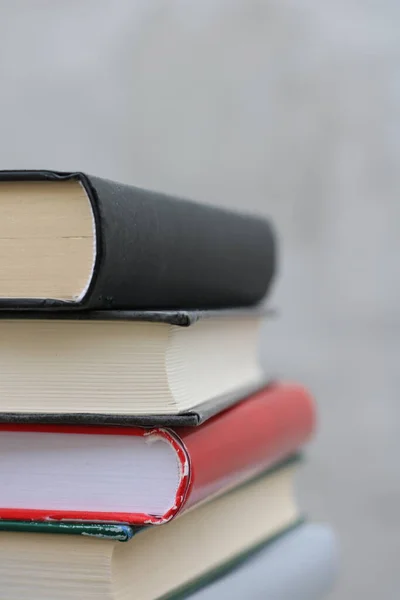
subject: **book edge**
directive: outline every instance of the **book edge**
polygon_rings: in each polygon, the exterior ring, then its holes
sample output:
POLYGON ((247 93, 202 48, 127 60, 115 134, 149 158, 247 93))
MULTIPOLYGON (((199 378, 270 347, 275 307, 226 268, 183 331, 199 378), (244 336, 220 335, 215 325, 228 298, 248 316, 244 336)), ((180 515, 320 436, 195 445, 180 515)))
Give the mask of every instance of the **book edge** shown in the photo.
POLYGON ((182 600, 191 594, 217 581, 227 575, 235 569, 250 560, 260 552, 271 545, 279 539, 289 534, 301 526, 306 521, 305 517, 300 517, 291 524, 271 537, 265 539, 248 549, 246 549, 239 554, 220 565, 208 571, 199 577, 181 586, 172 592, 158 598, 158 600, 182 600))
POLYGON ((168 415, 155 414, 151 415, 121 415, 101 413, 44 413, 0 412, 0 423, 11 423, 32 424, 36 423, 49 424, 80 425, 115 426, 162 427, 195 427, 224 410, 243 401, 252 394, 257 392, 266 387, 273 385, 274 380, 266 377, 257 382, 243 387, 232 392, 209 400, 195 407, 189 411, 168 415))

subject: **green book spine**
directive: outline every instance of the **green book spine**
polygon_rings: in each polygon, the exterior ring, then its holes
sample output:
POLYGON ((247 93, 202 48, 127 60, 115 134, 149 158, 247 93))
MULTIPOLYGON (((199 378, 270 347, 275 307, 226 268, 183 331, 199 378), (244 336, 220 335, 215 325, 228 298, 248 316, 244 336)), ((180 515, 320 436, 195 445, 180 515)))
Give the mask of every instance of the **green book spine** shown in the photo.
POLYGON ((79 535, 99 538, 100 539, 124 542, 129 541, 138 530, 127 525, 111 524, 104 523, 98 524, 86 523, 52 522, 22 521, 0 520, 0 531, 31 533, 60 534, 69 535, 79 535))

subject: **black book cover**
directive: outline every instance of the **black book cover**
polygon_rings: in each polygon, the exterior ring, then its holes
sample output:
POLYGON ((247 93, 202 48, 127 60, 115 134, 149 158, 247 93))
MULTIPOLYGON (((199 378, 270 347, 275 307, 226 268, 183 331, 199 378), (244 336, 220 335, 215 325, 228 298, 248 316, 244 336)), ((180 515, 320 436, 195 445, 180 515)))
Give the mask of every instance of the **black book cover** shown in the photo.
POLYGON ((20 311, 8 310, 0 310, 0 319, 25 320, 37 319, 42 320, 74 320, 112 321, 116 320, 161 323, 183 327, 188 327, 201 320, 208 319, 219 319, 249 317, 263 319, 276 317, 277 313, 275 309, 259 306, 250 308, 217 310, 188 310, 184 309, 178 310, 99 310, 87 311, 55 310, 49 312, 28 309, 20 311))
POLYGON ((86 293, 78 303, 52 299, 12 299, 0 298, 0 308, 5 309, 175 309, 181 307, 199 309, 250 306, 260 302, 267 293, 274 277, 276 266, 276 242, 271 224, 268 220, 194 202, 80 173, 20 170, 16 171, 0 171, 0 181, 77 180, 82 184, 90 200, 94 215, 96 234, 96 258, 92 278, 86 293))

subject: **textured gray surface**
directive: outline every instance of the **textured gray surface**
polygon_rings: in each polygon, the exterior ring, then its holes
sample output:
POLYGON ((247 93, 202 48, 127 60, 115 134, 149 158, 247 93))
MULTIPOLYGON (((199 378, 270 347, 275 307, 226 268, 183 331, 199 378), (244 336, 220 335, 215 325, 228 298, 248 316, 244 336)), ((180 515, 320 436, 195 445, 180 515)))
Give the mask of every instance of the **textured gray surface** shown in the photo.
POLYGON ((342 573, 334 600, 390 600, 400 597, 400 521, 399 428, 400 284, 398 262, 400 246, 399 160, 400 148, 399 3, 393 1, 241 0, 136 0, 92 0, 63 2, 17 0, 0 4, 1 143, 0 158, 2 168, 31 167, 76 168, 230 206, 262 211, 274 216, 282 239, 282 269, 273 302, 281 308, 281 319, 266 327, 263 354, 269 367, 286 378, 299 379, 313 388, 320 405, 320 432, 310 451, 310 460, 299 480, 300 503, 317 519, 333 522, 342 545, 342 573))

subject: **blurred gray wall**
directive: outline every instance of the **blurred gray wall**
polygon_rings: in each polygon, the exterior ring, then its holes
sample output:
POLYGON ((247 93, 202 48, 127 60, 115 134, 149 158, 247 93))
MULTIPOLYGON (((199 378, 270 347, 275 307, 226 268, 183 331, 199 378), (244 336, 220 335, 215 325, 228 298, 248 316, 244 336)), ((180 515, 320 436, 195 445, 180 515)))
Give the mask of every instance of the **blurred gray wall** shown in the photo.
POLYGON ((275 218, 282 242, 281 275, 272 301, 282 312, 279 321, 266 325, 262 356, 269 370, 289 379, 299 379, 313 388, 320 405, 320 431, 299 481, 300 502, 313 518, 332 522, 340 536, 343 561, 341 583, 332 597, 339 600, 399 598, 400 517, 399 429, 400 349, 399 273, 400 227, 399 178, 400 133, 399 4, 394 1, 240 0, 118 0, 0 1, 0 150, 1 168, 31 168, 79 169, 228 206, 260 211, 275 218))

